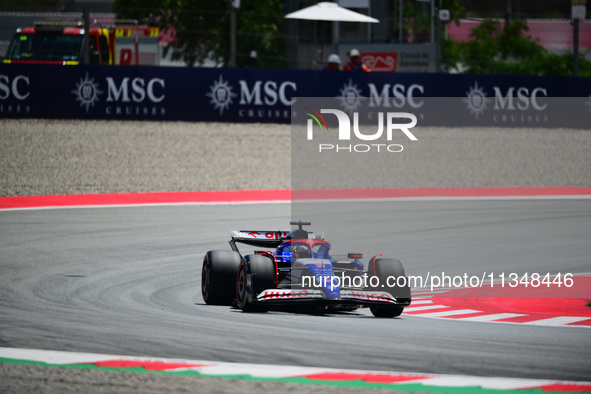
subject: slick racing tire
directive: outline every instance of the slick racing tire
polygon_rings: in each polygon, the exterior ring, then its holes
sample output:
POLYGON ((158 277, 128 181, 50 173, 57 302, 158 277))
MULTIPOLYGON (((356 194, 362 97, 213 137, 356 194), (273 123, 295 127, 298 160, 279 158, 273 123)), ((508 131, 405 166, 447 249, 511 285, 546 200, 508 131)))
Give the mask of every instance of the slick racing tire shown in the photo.
POLYGON ((201 284, 202 295, 206 304, 211 305, 232 305, 235 298, 235 287, 236 279, 241 260, 240 254, 233 251, 221 251, 215 250, 207 252, 204 257, 202 269, 201 284))
MULTIPOLYGON (((374 257, 370 262, 368 273, 369 276, 376 276, 379 280, 379 287, 370 290, 382 290, 387 292, 399 300, 411 300, 410 289, 406 280, 403 281, 406 286, 402 287, 392 286, 388 287, 388 281, 393 284, 393 278, 405 277, 405 271, 400 261, 395 259, 374 257)), ((386 318, 392 318, 400 315, 403 311, 404 307, 386 305, 388 306, 371 306, 370 310, 375 317, 386 318)))
POLYGON ((240 265, 238 275, 236 282, 236 297, 239 308, 244 312, 266 312, 268 307, 254 301, 259 293, 267 289, 272 289, 276 288, 276 267, 274 261, 267 257, 253 254, 245 256, 245 262, 240 265))

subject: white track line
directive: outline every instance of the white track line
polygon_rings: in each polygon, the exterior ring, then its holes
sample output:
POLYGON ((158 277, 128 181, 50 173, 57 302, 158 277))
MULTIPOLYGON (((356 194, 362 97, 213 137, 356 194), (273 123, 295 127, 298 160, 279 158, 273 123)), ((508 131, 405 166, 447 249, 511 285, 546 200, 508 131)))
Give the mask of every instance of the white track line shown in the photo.
POLYGON ((590 317, 582 317, 564 316, 555 317, 551 318, 537 320, 526 323, 532 325, 555 326, 561 326, 577 322, 591 319, 590 317))
POLYGON ((462 320, 468 321, 483 322, 489 322, 498 320, 511 318, 515 317, 526 316, 525 314, 507 313, 496 313, 498 314, 493 314, 478 316, 462 318, 462 320))
POLYGON ((410 306, 405 308, 405 311, 409 312, 422 311, 427 310, 438 309, 449 308, 449 306, 437 305, 431 305, 415 307, 412 307, 412 305, 410 306))
POLYGON ((412 308, 413 305, 426 304, 431 304, 434 302, 431 300, 427 299, 415 300, 413 299, 411 304, 412 305, 407 308, 412 308))
MULTIPOLYGON (((451 310, 438 312, 434 312, 424 313, 417 316, 426 317, 439 317, 452 316, 466 314, 477 313, 481 312, 479 311, 467 309, 465 310, 451 310)), ((462 318, 457 318, 460 319, 462 318)))

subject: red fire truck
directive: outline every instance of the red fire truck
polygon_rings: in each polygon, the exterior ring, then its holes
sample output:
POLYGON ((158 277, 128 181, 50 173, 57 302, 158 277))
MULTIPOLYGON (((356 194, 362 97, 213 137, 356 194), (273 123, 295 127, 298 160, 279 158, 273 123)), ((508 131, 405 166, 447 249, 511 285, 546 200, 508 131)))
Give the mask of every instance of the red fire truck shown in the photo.
MULTIPOLYGON (((36 23, 34 27, 18 28, 12 39, 3 62, 8 63, 29 63, 75 65, 83 62, 85 40, 85 32, 82 22, 74 21, 45 21, 36 23)), ((159 31, 158 27, 131 25, 116 25, 107 27, 91 27, 88 32, 89 42, 89 60, 90 64, 115 65, 158 65, 160 58, 160 48, 158 43, 159 31)))

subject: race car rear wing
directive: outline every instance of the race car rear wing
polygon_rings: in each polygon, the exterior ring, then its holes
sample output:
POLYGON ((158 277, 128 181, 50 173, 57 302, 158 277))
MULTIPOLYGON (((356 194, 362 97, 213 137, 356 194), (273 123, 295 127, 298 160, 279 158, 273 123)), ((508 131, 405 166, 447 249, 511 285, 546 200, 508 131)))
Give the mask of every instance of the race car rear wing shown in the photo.
POLYGON ((283 241, 291 239, 291 232, 287 231, 248 231, 244 230, 240 231, 232 231, 230 244, 235 251, 235 243, 238 242, 257 247, 272 248, 278 247, 283 241))
POLYGON ((298 226, 298 229, 293 231, 249 231, 245 230, 237 231, 231 231, 231 239, 229 242, 232 250, 238 252, 236 242, 238 242, 256 247, 271 248, 275 248, 281 245, 284 241, 292 239, 300 239, 304 238, 309 239, 324 239, 324 233, 317 234, 303 230, 303 226, 308 226, 312 223, 301 221, 291 221, 289 225, 298 226))
MULTIPOLYGON (((231 231, 231 238, 230 243, 231 247, 234 251, 238 251, 236 246, 236 242, 257 247, 270 248, 275 248, 281 245, 284 241, 292 239, 293 234, 295 234, 298 240, 301 235, 301 230, 295 230, 295 232, 287 231, 254 231, 242 230, 240 231, 231 231)), ((320 233, 306 232, 304 231, 306 238, 317 239, 324 239, 324 233, 320 233)))

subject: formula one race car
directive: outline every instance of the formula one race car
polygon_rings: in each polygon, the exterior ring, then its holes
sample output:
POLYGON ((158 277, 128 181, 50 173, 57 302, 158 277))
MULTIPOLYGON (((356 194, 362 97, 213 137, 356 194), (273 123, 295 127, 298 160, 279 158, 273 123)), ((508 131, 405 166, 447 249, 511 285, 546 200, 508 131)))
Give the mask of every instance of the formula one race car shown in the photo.
POLYGON ((361 260, 362 255, 358 253, 349 253, 346 259, 335 259, 330 252, 331 246, 322 235, 304 230, 311 222, 290 222, 299 227, 295 231, 233 231, 229 243, 233 251, 210 250, 204 257, 202 271, 202 293, 205 303, 213 305, 236 305, 245 312, 264 312, 273 307, 300 306, 317 313, 329 310, 340 311, 349 311, 368 306, 375 317, 398 317, 411 302, 411 295, 403 267, 399 261, 377 255, 370 259, 366 271, 361 260), (237 243, 273 250, 258 250, 243 257, 238 250, 237 243))

